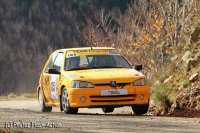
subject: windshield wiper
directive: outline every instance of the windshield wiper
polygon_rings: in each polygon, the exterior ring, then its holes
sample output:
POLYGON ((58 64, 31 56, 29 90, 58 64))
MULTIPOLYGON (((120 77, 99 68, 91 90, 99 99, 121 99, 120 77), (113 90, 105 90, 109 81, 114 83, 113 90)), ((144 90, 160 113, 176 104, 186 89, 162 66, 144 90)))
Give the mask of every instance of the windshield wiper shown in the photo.
POLYGON ((91 69, 89 68, 73 68, 66 71, 76 70, 80 70, 91 69))
POLYGON ((122 68, 124 67, 112 66, 96 66, 92 67, 89 68, 122 68))
POLYGON ((91 69, 98 68, 96 69, 101 68, 122 68, 124 67, 112 66, 95 66, 93 67, 80 68, 73 68, 66 71, 77 70, 82 70, 91 69))

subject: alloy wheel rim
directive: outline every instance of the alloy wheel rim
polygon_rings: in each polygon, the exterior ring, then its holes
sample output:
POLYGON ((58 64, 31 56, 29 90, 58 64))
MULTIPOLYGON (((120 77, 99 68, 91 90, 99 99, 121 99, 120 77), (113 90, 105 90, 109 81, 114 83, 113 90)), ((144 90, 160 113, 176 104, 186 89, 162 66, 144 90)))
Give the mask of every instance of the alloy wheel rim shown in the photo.
POLYGON ((69 105, 68 104, 68 96, 66 90, 63 92, 62 101, 62 105, 64 110, 68 110, 67 109, 69 105))
POLYGON ((41 90, 39 92, 39 102, 41 109, 43 106, 43 98, 41 90))

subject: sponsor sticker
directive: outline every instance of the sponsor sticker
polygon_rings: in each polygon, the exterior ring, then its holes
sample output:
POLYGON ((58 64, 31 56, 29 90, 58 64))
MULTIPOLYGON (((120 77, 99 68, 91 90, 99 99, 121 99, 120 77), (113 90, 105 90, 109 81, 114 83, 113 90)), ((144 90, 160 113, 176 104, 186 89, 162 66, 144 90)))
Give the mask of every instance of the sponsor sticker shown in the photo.
POLYGON ((72 52, 74 53, 67 53, 67 57, 70 58, 70 57, 74 57, 78 56, 77 52, 72 52))
POLYGON ((127 89, 122 89, 116 90, 118 89, 115 89, 111 90, 101 90, 101 96, 115 95, 127 95, 128 93, 127 89))
POLYGON ((52 99, 57 100, 59 100, 58 91, 58 81, 59 75, 52 75, 51 78, 50 86, 51 94, 52 99))
POLYGON ((77 74, 63 74, 65 77, 70 78, 74 78, 78 76, 77 74))

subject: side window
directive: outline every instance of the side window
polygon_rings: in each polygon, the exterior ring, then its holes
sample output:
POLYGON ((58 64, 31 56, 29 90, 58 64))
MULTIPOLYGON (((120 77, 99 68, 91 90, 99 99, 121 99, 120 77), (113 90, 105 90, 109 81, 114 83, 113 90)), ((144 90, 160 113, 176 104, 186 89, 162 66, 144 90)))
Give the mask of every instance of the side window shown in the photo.
POLYGON ((63 53, 58 53, 58 54, 53 64, 53 68, 59 72, 60 72, 61 67, 62 63, 62 62, 64 55, 63 53))
POLYGON ((53 68, 53 64, 57 55, 58 55, 58 53, 54 53, 51 58, 46 68, 46 73, 48 70, 49 69, 53 68))

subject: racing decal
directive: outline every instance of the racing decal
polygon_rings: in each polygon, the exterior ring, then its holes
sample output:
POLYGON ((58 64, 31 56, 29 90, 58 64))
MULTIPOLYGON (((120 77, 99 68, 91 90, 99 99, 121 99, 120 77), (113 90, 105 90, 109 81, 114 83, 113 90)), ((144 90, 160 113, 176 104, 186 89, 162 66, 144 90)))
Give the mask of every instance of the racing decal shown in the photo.
POLYGON ((120 53, 118 52, 108 52, 109 55, 120 55, 120 53))
POLYGON ((88 52, 88 50, 78 50, 77 53, 88 52))
POLYGON ((59 75, 52 75, 51 78, 50 87, 51 95, 52 99, 57 100, 59 100, 58 91, 58 81, 59 75))
POLYGON ((74 53, 67 53, 67 57, 70 58, 70 57, 74 57, 78 56, 77 52, 72 52, 74 53))
POLYGON ((94 52, 108 52, 109 54, 109 52, 117 54, 116 53, 120 54, 117 52, 112 52, 112 50, 104 49, 91 49, 89 50, 78 50, 77 53, 81 53, 94 52))
POLYGON ((89 50, 78 50, 77 53, 88 52, 109 52, 111 50, 98 49, 91 49, 89 50))
POLYGON ((78 76, 77 74, 63 74, 65 77, 70 78, 74 78, 78 76))

